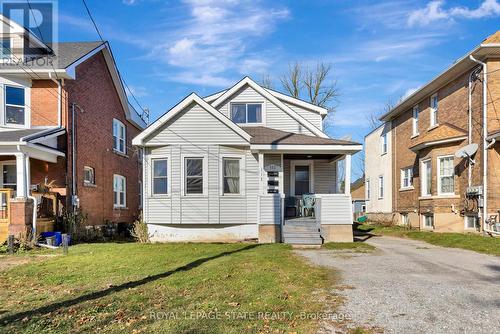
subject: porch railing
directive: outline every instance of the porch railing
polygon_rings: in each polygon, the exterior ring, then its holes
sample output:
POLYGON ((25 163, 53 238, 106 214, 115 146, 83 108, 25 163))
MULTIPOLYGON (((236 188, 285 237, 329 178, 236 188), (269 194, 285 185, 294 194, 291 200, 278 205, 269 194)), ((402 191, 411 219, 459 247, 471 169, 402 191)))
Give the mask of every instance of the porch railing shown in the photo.
POLYGON ((10 222, 10 201, 12 197, 12 189, 0 189, 0 243, 3 243, 7 239, 9 226, 10 222))

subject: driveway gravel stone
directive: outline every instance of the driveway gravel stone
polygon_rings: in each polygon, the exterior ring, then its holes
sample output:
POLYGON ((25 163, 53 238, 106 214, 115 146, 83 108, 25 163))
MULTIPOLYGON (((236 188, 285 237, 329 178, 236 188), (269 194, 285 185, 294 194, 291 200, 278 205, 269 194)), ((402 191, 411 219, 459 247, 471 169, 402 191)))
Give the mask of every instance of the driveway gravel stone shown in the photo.
POLYGON ((338 293, 346 297, 346 301, 341 311, 352 316, 354 326, 368 325, 383 329, 387 333, 500 333, 500 258, 465 250, 439 247, 415 240, 386 237, 374 237, 366 241, 378 248, 375 252, 368 254, 339 252, 324 250, 305 250, 295 251, 315 264, 339 269, 342 276, 343 284, 352 286, 352 289, 341 289, 338 293))

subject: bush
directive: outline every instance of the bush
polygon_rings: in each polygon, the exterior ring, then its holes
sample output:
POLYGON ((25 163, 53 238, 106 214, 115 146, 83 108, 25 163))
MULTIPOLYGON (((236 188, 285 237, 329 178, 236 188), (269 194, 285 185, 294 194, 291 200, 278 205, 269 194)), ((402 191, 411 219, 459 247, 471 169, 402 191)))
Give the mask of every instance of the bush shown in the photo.
POLYGON ((134 239, 140 243, 149 243, 150 241, 150 236, 148 232, 148 229, 147 224, 142 221, 142 219, 139 219, 134 222, 131 230, 131 234, 134 239))

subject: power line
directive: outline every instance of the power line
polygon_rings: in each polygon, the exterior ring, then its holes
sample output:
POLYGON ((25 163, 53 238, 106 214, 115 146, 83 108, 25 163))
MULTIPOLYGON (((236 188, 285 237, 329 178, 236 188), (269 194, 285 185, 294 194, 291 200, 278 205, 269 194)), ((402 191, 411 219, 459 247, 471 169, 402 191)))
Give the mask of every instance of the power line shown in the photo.
POLYGON ((87 4, 85 0, 82 0, 83 3, 89 17, 92 22, 93 25, 95 29, 101 40, 102 41, 104 42, 104 40, 100 31, 93 17, 87 4))

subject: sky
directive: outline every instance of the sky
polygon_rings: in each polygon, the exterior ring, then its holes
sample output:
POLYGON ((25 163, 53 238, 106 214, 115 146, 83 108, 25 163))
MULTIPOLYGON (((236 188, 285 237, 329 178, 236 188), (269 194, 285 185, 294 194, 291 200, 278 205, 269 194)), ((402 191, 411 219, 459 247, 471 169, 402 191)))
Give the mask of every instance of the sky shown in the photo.
MULTIPOLYGON (((354 1, 298 0, 293 1, 235 0, 189 0, 171 1, 149 0, 86 0, 104 39, 109 41, 122 76, 142 106, 150 109, 152 122, 191 92, 205 96, 231 86, 247 74, 259 83, 266 75, 270 77, 276 90, 282 90, 279 78, 291 64, 297 62, 311 67, 320 62, 332 64, 332 72, 328 82, 336 82, 339 93, 335 111, 329 120, 326 132, 334 138, 348 138, 362 143, 365 135, 371 131, 368 116, 381 113, 388 102, 396 102, 433 78, 500 28, 500 3, 496 0, 466 1, 354 1)), ((82 1, 59 1, 59 40, 64 41, 98 40, 98 36, 87 15, 82 1)), ((354 161, 353 175, 358 178, 362 174, 359 156, 354 161)))

